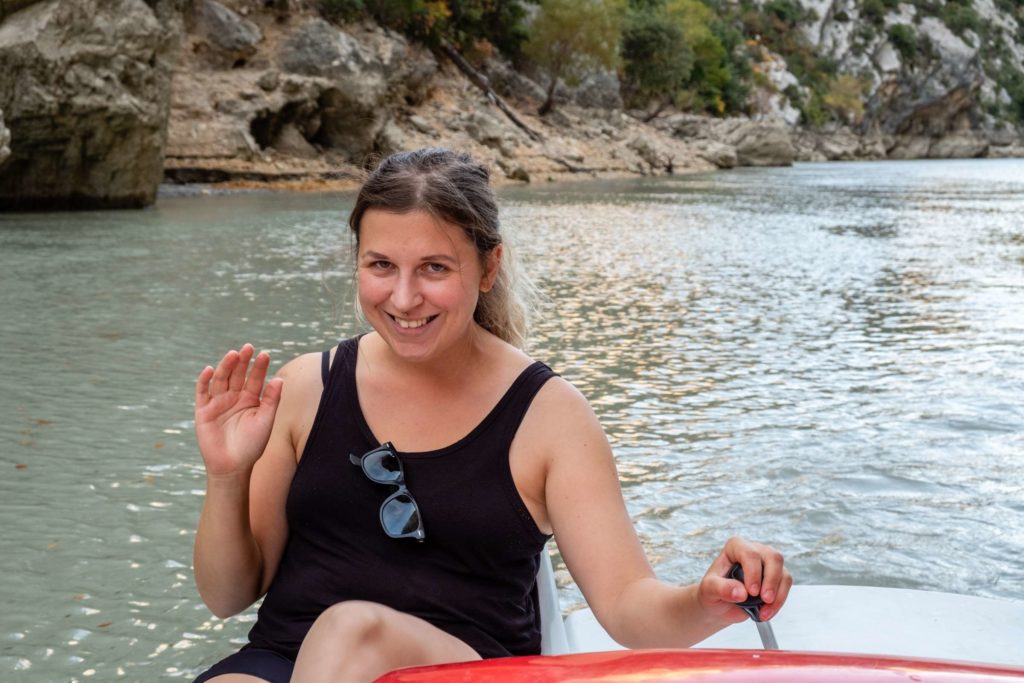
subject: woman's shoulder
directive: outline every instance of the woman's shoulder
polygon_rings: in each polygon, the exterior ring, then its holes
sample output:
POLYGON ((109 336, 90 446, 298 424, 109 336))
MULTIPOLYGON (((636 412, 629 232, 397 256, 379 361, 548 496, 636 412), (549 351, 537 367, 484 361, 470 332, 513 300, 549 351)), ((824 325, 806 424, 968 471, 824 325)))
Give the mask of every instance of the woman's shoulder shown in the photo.
POLYGON ((291 380, 301 381, 313 378, 319 378, 319 372, 322 356, 322 351, 305 353, 293 358, 280 367, 276 372, 276 376, 291 380))
POLYGON ((326 370, 332 365, 339 350, 344 347, 355 346, 358 342, 358 338, 344 340, 332 347, 318 351, 307 352, 291 359, 281 366, 275 375, 286 379, 291 378, 297 381, 311 381, 321 382, 326 370))

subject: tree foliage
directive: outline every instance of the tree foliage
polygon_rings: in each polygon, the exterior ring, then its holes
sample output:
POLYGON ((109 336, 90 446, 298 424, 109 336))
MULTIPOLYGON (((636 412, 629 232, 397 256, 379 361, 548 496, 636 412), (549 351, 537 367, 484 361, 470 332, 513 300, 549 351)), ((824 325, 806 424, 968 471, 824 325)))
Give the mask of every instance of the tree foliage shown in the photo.
POLYGON ((848 74, 841 74, 829 83, 828 90, 822 99, 825 106, 839 118, 848 124, 855 125, 860 123, 864 114, 864 93, 867 85, 861 78, 848 74))
POLYGON ((433 47, 445 41, 460 49, 470 49, 481 43, 487 43, 496 47, 504 54, 514 59, 520 55, 521 47, 528 36, 524 22, 527 13, 522 0, 319 0, 322 14, 333 21, 346 22, 369 18, 410 38, 433 47))
POLYGON ((749 60, 744 49, 743 35, 733 24, 730 17, 723 18, 713 9, 699 0, 667 0, 664 11, 677 22, 687 43, 694 53, 694 65, 679 103, 690 108, 715 114, 738 113, 745 110, 752 75, 749 60))
POLYGON ((524 46, 524 53, 548 78, 547 98, 538 112, 543 115, 550 111, 553 106, 555 88, 560 77, 572 85, 589 73, 604 69, 614 69, 617 64, 622 22, 626 6, 625 0, 541 0, 540 9, 533 21, 528 39, 524 46))
POLYGON ((622 36, 622 55, 623 67, 622 86, 624 99, 628 106, 646 107, 653 101, 663 105, 674 100, 677 93, 684 88, 692 72, 694 61, 693 51, 685 40, 680 26, 662 11, 654 10, 634 12, 622 36))

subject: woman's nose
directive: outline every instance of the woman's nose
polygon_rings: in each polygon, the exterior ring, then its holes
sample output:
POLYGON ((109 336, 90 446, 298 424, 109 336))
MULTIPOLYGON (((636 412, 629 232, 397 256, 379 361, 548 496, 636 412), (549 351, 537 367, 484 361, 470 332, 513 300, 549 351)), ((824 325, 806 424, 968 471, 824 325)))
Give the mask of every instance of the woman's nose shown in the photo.
POLYGON ((415 277, 412 275, 400 274, 392 291, 391 300, 398 311, 409 311, 413 309, 422 302, 422 295, 415 277))

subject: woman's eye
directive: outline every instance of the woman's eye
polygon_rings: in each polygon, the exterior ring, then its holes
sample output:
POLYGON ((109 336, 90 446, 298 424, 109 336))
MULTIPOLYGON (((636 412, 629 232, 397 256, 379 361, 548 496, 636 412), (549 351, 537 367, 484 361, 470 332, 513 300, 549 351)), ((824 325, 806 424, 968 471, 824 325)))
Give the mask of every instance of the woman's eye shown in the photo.
POLYGON ((442 273, 447 272, 448 268, 444 264, 438 263, 428 263, 424 265, 426 271, 432 274, 438 274, 442 273))
POLYGON ((383 260, 379 260, 371 263, 370 266, 371 268, 379 270, 385 270, 391 268, 391 263, 383 260))

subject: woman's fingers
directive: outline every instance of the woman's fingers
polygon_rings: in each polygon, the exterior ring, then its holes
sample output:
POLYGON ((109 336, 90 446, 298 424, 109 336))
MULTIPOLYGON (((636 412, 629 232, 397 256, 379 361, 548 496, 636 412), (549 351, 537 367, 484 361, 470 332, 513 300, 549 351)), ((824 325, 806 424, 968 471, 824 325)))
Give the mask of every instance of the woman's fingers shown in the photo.
POLYGON ((784 566, 784 559, 780 552, 769 546, 750 542, 740 538, 731 538, 712 564, 705 578, 707 593, 711 598, 730 603, 741 602, 749 596, 759 596, 765 604, 760 609, 761 618, 768 619, 778 613, 787 598, 792 582, 792 577, 784 566), (732 567, 738 562, 743 569, 744 579, 742 583, 728 578, 732 567))
POLYGON ((786 572, 784 568, 784 560, 782 554, 773 548, 762 546, 761 559, 763 567, 763 574, 761 596, 766 603, 773 603, 777 600, 786 572))
POLYGON ((232 391, 241 391, 245 384, 250 362, 254 354, 254 349, 251 344, 245 343, 238 352, 238 360, 231 372, 228 382, 228 388, 232 391))
POLYGON ((792 576, 786 571, 780 583, 778 591, 774 599, 770 604, 766 604, 760 611, 760 615, 762 619, 767 620, 771 618, 780 611, 786 600, 793 583, 792 576))
POLYGON ((200 373, 197 379, 195 390, 195 404, 197 409, 204 407, 209 402, 210 398, 209 387, 210 381, 214 374, 214 369, 210 366, 206 366, 200 373))
POLYGON ((279 403, 283 387, 284 379, 277 377, 270 380, 264 389, 259 411, 268 411, 272 416, 275 412, 279 403))
POLYGON ((263 385, 268 371, 270 360, 269 354, 264 351, 256 355, 252 368, 244 384, 244 390, 258 396, 263 388, 263 385))
POLYGON ((239 355, 237 351, 231 350, 226 353, 215 369, 210 386, 210 392, 211 396, 215 396, 224 393, 228 390, 230 377, 239 360, 239 355))

